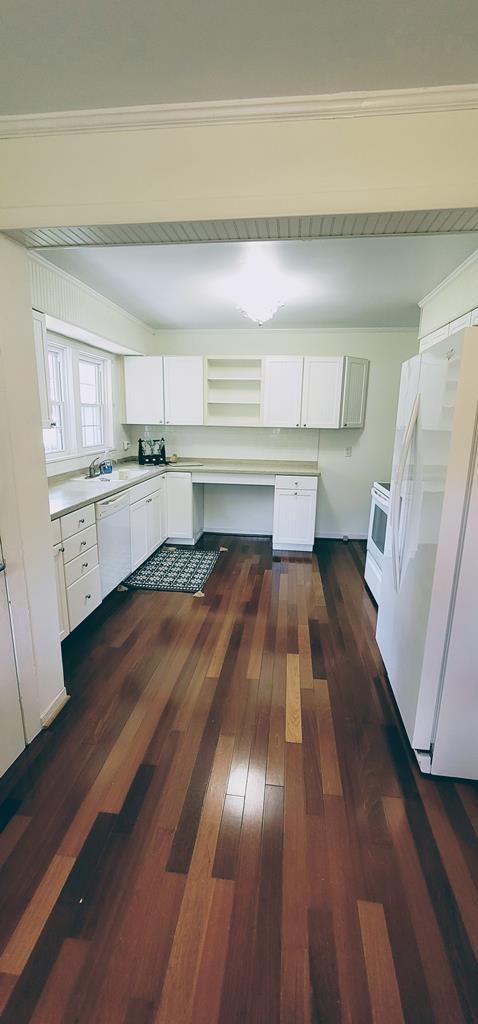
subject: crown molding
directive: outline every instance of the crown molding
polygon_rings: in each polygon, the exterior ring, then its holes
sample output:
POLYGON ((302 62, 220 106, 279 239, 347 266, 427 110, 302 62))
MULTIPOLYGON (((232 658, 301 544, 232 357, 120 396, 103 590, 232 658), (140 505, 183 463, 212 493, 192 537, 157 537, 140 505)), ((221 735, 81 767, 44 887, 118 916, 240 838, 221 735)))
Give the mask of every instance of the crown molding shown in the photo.
POLYGON ((0 139, 9 139, 70 134, 125 131, 214 125, 245 124, 374 116, 427 113, 473 109, 478 109, 478 83, 424 88, 341 93, 286 97, 182 103, 0 116, 0 139))
POLYGON ((419 309, 422 309, 428 302, 432 300, 444 290, 451 283, 457 278, 470 266, 478 261, 478 249, 472 253, 418 302, 419 309))

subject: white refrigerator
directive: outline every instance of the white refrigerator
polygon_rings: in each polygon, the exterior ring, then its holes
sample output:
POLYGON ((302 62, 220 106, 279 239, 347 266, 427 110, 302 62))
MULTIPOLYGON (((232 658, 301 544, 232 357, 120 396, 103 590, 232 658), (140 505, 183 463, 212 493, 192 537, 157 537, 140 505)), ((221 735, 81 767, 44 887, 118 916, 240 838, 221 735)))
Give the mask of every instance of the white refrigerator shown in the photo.
POLYGON ((393 459, 390 509, 385 544, 381 595, 377 624, 377 640, 404 725, 422 772, 478 780, 478 326, 458 333, 430 347, 403 365, 393 459))

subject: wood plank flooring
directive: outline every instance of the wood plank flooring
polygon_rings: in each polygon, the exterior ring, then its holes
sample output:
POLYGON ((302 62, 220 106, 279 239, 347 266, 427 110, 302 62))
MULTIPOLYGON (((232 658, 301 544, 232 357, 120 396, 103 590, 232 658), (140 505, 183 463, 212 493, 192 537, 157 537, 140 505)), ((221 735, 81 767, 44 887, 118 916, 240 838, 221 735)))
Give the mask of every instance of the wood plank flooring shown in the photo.
POLYGON ((421 777, 406 745, 374 639, 376 611, 362 583, 364 550, 360 543, 320 542, 316 554, 272 556, 269 540, 205 536, 204 547, 226 547, 201 599, 184 594, 115 593, 64 644, 65 671, 72 699, 57 720, 29 748, 0 783, 0 1019, 3 1024, 215 1024, 467 1024, 478 1021, 478 793, 476 785, 421 777))

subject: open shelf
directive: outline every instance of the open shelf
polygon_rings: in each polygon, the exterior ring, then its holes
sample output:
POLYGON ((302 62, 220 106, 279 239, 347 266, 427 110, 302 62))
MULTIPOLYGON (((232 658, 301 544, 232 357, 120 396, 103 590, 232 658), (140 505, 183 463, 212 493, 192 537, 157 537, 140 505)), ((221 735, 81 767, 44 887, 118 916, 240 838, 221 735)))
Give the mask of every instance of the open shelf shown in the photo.
POLYGON ((261 424, 262 378, 262 360, 250 357, 218 358, 212 357, 207 360, 206 392, 207 422, 212 425, 247 425, 254 426, 261 424))

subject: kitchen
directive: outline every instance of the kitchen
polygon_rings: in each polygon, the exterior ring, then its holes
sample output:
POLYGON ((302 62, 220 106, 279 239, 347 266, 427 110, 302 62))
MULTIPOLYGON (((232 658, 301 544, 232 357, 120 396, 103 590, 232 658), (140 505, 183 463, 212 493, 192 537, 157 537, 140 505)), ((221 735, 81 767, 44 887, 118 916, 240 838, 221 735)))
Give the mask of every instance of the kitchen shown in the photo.
POLYGON ((21 115, 1 122, 0 292, 3 320, 0 354, 0 694, 0 1018, 6 1022, 99 1021, 213 1024, 475 1020, 476 902, 476 639, 472 621, 476 583, 476 340, 478 313, 475 107, 473 97, 446 89, 409 95, 323 103, 256 101, 225 110, 213 103, 147 111, 21 115), (442 146, 456 123, 461 144, 442 146))
MULTIPOLYGON (((389 485, 373 478, 397 474, 413 389, 399 393, 400 374, 438 350, 456 377, 450 346, 478 321, 478 309, 457 309, 456 302, 471 304, 476 294, 475 279, 462 290, 471 269, 476 268, 475 235, 453 240, 431 239, 408 246, 408 261, 429 259, 431 292, 422 300, 420 328, 387 328, 378 325, 319 329, 297 324, 304 308, 289 299, 281 316, 297 319, 294 327, 260 326, 249 317, 240 328, 234 321, 244 315, 232 306, 228 327, 213 327, 214 304, 209 301, 209 324, 187 329, 188 308, 181 329, 149 330, 147 353, 134 355, 122 339, 92 331, 86 299, 129 325, 131 315, 88 284, 88 261, 99 257, 93 249, 30 254, 33 323, 48 484, 52 558, 55 570, 59 639, 62 645, 65 681, 39 714, 43 731, 31 747, 56 726, 69 732, 67 713, 80 728, 78 679, 85 677, 81 647, 95 660, 111 641, 122 649, 118 625, 134 601, 148 600, 151 622, 169 606, 163 602, 175 597, 210 602, 231 560, 249 541, 252 557, 287 568, 290 592, 286 607, 289 622, 303 615, 307 591, 299 583, 315 550, 324 583, 317 600, 333 601, 329 572, 345 572, 331 545, 341 544, 358 562, 360 575, 379 606, 378 636, 398 706, 403 669, 386 636, 392 620, 392 642, 399 625, 383 609, 393 606, 389 485), (204 580, 193 571, 171 569, 170 560, 188 549, 209 560, 204 580), (85 308, 84 325, 58 318, 57 293, 70 289, 70 304, 85 308), (436 306, 449 291, 450 322, 436 329, 436 306), (83 281, 57 266, 73 258, 82 265, 83 281), (166 584, 156 577, 153 561, 166 557, 166 584), (438 282, 435 259, 447 273, 438 282), (294 613, 294 592, 303 608, 294 613), (392 588, 386 606, 382 587, 392 588), (393 452, 398 402, 397 438, 393 452), (454 266, 457 251, 464 259, 454 266)), ((431 766, 410 724, 406 727, 421 770, 476 778, 472 720, 474 698, 467 683, 462 698, 471 702, 468 723, 451 708, 446 715, 460 735, 459 757, 447 729, 431 766)), ((14 780, 25 744, 25 724, 18 698, 19 676, 14 651, 3 669, 11 703, 2 752, 3 778, 14 780)), ((310 620, 306 633, 298 624, 300 672, 334 677, 325 635, 315 633, 310 620)), ((185 250, 182 280, 178 253, 166 248, 141 254, 164 267, 171 258, 179 278, 177 288, 184 295, 198 254, 185 250)), ((408 481, 419 452, 417 434, 412 458, 400 472, 405 481, 399 511, 401 575, 412 562, 402 539, 408 481)), ((286 740, 304 742, 307 702, 297 724, 286 726, 286 740)), ((428 705, 433 718, 436 701, 423 685, 418 701, 428 705)), ((363 255, 349 241, 349 273, 363 255)), ((13 610, 10 597, 2 611, 5 636, 13 610)), ((239 268, 247 261, 251 244, 237 249, 239 268)), ((464 339, 468 360, 474 358, 473 339, 464 339)), ((392 259, 388 286, 397 291, 392 259)), ((427 643, 437 651, 438 626, 427 643)), ((100 255, 104 267, 112 257, 106 248, 100 255)), ((377 246, 376 260, 383 264, 385 249, 377 246)), ((430 528, 437 532, 440 518, 435 514, 430 528)), ((466 610, 462 609, 461 635, 466 629, 466 610)), ((446 704, 449 687, 442 686, 441 699, 446 704)), ((362 600, 374 614, 366 589, 362 600)), ((270 265, 282 258, 280 244, 270 265)), ((287 653, 287 674, 295 656, 287 653)), ((439 738, 442 717, 433 724, 439 738)), ((167 280, 160 303, 172 287, 167 280)), ((311 246, 315 275, 318 260, 311 246)), ((475 399, 470 393, 468 419, 475 399)))

